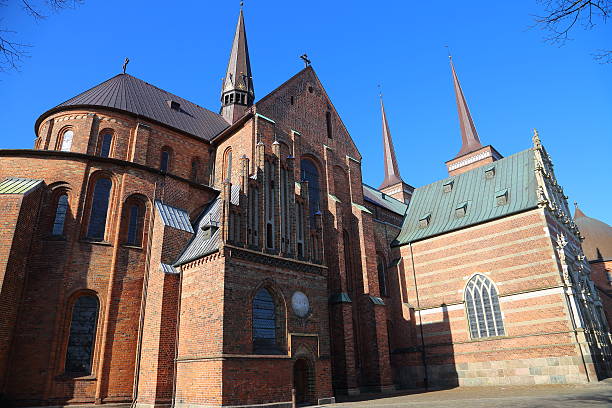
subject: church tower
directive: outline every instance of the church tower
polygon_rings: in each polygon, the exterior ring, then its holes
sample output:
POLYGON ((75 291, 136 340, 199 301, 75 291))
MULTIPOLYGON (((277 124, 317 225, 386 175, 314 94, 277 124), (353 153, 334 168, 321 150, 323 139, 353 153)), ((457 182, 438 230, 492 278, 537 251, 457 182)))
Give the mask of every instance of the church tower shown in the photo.
POLYGON ((382 118, 382 134, 383 140, 384 162, 385 177, 379 189, 382 192, 404 203, 408 204, 412 195, 414 188, 404 182, 401 178, 390 131, 385 111, 383 99, 381 93, 380 98, 382 118))
POLYGON ((233 124, 244 115, 247 110, 254 103, 254 92, 250 62, 242 6, 241 7, 237 25, 225 77, 223 80, 221 96, 221 114, 229 124, 233 124))
POLYGON ((458 112, 459 122, 461 131, 462 145, 460 150, 454 158, 446 162, 449 175, 452 176, 462 173, 473 168, 498 160, 503 157, 491 146, 482 146, 457 75, 455 69, 451 56, 449 55, 458 112))

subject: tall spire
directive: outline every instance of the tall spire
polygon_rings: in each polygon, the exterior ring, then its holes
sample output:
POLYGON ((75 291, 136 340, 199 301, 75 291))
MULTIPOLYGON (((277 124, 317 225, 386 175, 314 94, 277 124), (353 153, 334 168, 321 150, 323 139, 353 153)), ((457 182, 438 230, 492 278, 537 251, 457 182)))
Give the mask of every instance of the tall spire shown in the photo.
POLYGON ((245 27, 242 6, 242 2, 226 73, 222 87, 221 100, 222 104, 221 113, 230 124, 235 122, 243 116, 247 109, 253 104, 254 98, 254 92, 248 47, 245 27))
POLYGON ((453 77, 455 93, 462 139, 462 146, 456 157, 461 156, 479 149, 483 147, 480 141, 466 101, 452 60, 452 56, 449 55, 450 63, 453 77))
POLYGON ((383 189, 389 186, 402 182, 399 170, 389 127, 385 111, 382 94, 381 92, 380 97, 382 120, 382 132, 384 156, 384 162, 385 178, 379 189, 383 189))

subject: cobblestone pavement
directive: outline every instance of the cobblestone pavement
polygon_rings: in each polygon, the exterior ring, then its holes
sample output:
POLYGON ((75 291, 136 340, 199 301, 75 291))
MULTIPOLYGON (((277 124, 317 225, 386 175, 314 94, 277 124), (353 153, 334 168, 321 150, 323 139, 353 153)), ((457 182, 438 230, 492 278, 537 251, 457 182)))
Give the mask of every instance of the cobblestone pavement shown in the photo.
POLYGON ((572 408, 595 407, 612 407, 612 382, 601 382, 596 384, 576 385, 518 386, 512 387, 484 387, 460 388, 448 390, 425 392, 414 394, 395 395, 382 398, 361 396, 359 401, 355 400, 330 405, 326 407, 342 408, 355 407, 372 407, 391 408, 395 407, 418 408, 455 408, 500 408, 504 407, 519 408, 572 408))

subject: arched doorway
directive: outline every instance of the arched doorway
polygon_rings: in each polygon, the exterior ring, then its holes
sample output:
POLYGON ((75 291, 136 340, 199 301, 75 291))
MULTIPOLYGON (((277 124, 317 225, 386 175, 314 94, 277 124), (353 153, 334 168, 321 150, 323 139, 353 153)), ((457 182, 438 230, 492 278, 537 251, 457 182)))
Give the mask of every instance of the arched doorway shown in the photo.
POLYGON ((295 390, 296 400, 296 404, 303 404, 309 402, 309 392, 310 372, 308 363, 305 359, 301 358, 294 363, 293 372, 293 386, 295 390))

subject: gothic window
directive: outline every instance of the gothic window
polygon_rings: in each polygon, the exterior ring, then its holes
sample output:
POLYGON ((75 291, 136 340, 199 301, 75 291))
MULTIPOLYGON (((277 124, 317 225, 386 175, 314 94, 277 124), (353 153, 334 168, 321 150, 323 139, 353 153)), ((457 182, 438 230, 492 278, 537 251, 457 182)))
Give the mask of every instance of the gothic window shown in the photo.
POLYGON ((377 258, 377 268, 379 284, 380 292, 380 296, 388 296, 387 279, 385 260, 382 256, 378 255, 377 258))
POLYGON ((331 113, 329 111, 327 112, 326 113, 326 123, 327 137, 331 139, 333 138, 333 134, 332 121, 331 113))
POLYGON ((164 147, 161 152, 160 165, 160 170, 165 173, 169 171, 170 169, 171 152, 170 148, 166 147, 164 147))
POLYGON ((260 217, 259 210, 259 190, 257 187, 253 187, 252 190, 251 198, 252 209, 251 213, 252 231, 251 244, 255 246, 259 246, 259 221, 260 217))
POLYGON ((87 238, 93 240, 100 241, 104 240, 105 231, 110 195, 112 184, 110 180, 106 178, 100 178, 95 183, 93 191, 91 209, 87 234, 87 238))
POLYGON ((232 149, 233 148, 229 147, 225 150, 223 158, 222 177, 222 182, 229 181, 231 181, 232 163, 232 149))
POLYGON ((266 247, 270 249, 275 249, 275 236, 274 231, 275 217, 276 179, 275 181, 276 169, 276 164, 266 161, 264 166, 265 180, 264 192, 265 194, 265 211, 266 233, 266 247))
POLYGON ((200 161, 199 158, 193 158, 191 164, 191 170, 190 179, 195 182, 199 182, 200 161))
POLYGON ((501 336, 505 334, 498 296, 496 289, 491 280, 481 274, 477 274, 470 279, 465 290, 465 300, 471 337, 475 339, 496 336, 501 336))
POLYGON ((299 257, 304 257, 304 208, 302 202, 296 202, 297 222, 297 227, 296 225, 297 233, 297 253, 299 257))
POLYGON ((68 373, 73 373, 86 375, 91 374, 92 368, 92 360, 99 309, 99 305, 97 297, 90 295, 84 295, 77 298, 74 304, 72 312, 68 342, 66 353, 65 370, 68 373))
POLYGON ((307 159, 302 159, 300 163, 302 181, 308 181, 309 204, 310 210, 310 217, 311 225, 315 226, 315 215, 320 209, 320 198, 319 177, 319 173, 314 163, 307 159))
POLYGON ((140 209, 138 205, 135 204, 130 206, 129 211, 129 218, 128 225, 127 238, 126 243, 130 245, 139 245, 139 236, 138 232, 139 229, 140 209))
POLYGON ((59 196, 57 200, 56 208, 53 226, 52 231, 52 235, 57 236, 63 235, 64 229, 65 219, 67 214, 68 208, 68 195, 64 193, 59 196))
POLYGON ((110 153, 113 135, 109 132, 106 132, 102 135, 101 140, 100 149, 99 153, 100 157, 109 157, 110 153))
POLYGON ((72 130, 68 130, 63 133, 61 140, 61 146, 60 150, 63 151, 70 151, 74 134, 72 130))
POLYGON ((288 179, 288 172, 286 168, 281 168, 280 192, 281 200, 281 235, 282 237, 281 242, 283 251, 287 251, 290 246, 290 233, 289 210, 289 192, 287 187, 288 179))
POLYGON ((255 351, 268 351, 276 346, 276 306, 273 298, 270 292, 264 288, 260 288, 253 299, 252 309, 253 313, 253 343, 255 351))

